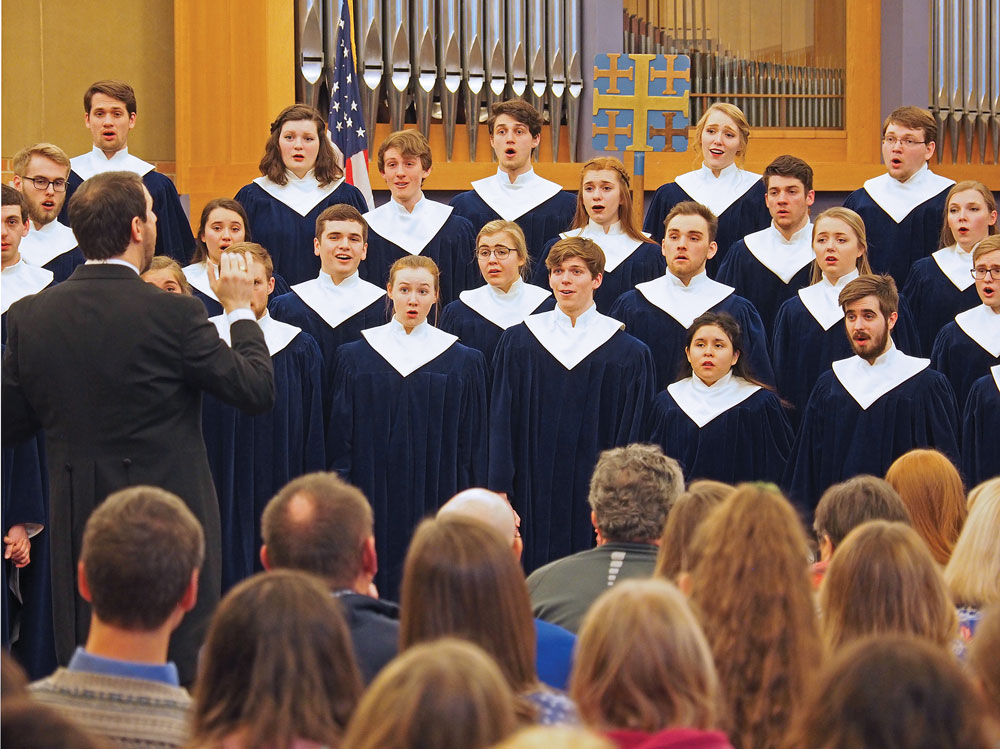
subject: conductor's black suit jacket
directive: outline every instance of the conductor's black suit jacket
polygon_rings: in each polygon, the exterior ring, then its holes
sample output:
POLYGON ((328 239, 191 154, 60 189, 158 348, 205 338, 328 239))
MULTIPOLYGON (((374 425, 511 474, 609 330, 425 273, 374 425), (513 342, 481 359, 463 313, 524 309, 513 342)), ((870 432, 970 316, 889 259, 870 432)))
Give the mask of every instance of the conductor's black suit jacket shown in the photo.
POLYGON ((84 526, 92 510, 112 492, 131 485, 149 484, 172 491, 184 500, 204 526, 207 558, 201 572, 198 602, 171 640, 171 658, 180 668, 182 681, 190 683, 207 619, 219 598, 221 561, 219 512, 201 429, 201 401, 203 389, 233 405, 256 413, 271 408, 274 396, 273 369, 263 335, 255 321, 239 321, 232 326, 232 349, 221 341, 198 298, 168 293, 142 281, 132 268, 114 264, 80 265, 65 282, 13 304, 8 312, 8 342, 3 361, 2 388, 3 444, 24 440, 39 428, 45 429, 50 485, 49 521, 53 598, 57 651, 60 663, 67 663, 77 643, 84 641, 89 623, 88 607, 76 593, 76 568, 84 526))

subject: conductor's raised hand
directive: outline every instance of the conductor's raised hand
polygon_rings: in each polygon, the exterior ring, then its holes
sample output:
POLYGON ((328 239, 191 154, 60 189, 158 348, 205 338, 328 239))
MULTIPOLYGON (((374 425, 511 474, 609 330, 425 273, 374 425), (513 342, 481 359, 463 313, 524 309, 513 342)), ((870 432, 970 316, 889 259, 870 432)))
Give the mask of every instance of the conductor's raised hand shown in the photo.
POLYGON ((255 259, 250 253, 234 252, 222 252, 220 259, 218 278, 212 263, 207 263, 209 284, 227 314, 238 309, 250 309, 255 273, 255 259))

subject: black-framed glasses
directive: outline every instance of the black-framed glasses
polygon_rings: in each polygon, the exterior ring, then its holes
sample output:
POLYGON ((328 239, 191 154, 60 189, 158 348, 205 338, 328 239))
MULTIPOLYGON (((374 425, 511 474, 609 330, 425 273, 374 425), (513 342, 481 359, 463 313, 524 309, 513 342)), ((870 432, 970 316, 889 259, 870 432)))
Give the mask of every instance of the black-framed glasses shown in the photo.
POLYGON ((890 147, 894 146, 898 143, 904 147, 911 147, 917 145, 922 145, 926 144, 926 141, 918 141, 908 138, 899 139, 892 135, 883 137, 882 142, 890 147))
POLYGON ((975 268, 970 271, 973 277, 977 280, 985 280, 988 274, 993 281, 1000 281, 1000 268, 995 267, 993 268, 975 268))
POLYGON ((482 260, 488 260, 491 254, 501 261, 508 257, 513 250, 509 248, 501 246, 494 247, 496 248, 481 247, 477 249, 476 253, 478 258, 482 260))
POLYGON ((65 192, 67 188, 67 179, 49 180, 43 176, 31 177, 26 176, 22 178, 32 183, 37 190, 46 191, 50 184, 55 192, 65 192))

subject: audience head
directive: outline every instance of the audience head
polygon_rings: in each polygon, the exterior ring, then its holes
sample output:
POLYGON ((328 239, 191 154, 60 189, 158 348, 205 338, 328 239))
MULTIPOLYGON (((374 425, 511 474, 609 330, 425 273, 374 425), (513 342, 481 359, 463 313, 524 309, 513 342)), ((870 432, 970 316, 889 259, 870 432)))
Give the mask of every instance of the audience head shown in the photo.
POLYGON ((890 177, 900 182, 905 182, 923 168, 935 152, 938 127, 934 118, 928 110, 913 106, 903 106, 895 109, 888 115, 882 126, 882 156, 890 177))
POLYGON ((70 159, 62 149, 50 143, 42 142, 20 150, 11 160, 11 168, 14 174, 12 182, 14 188, 22 193, 26 202, 28 213, 36 228, 41 228, 56 220, 66 200, 67 181, 71 170, 70 159))
POLYGON ((408 331, 425 322, 432 308, 438 300, 440 288, 440 270, 431 258, 421 255, 407 255, 394 262, 389 271, 387 288, 388 298, 393 307, 393 317, 408 331))
POLYGON ((898 295, 894 280, 889 275, 869 275, 856 278, 848 283, 839 293, 838 302, 844 311, 846 332, 851 346, 855 354, 870 364, 887 351, 891 343, 890 333, 897 321, 898 295))
POLYGON ((361 699, 341 745, 345 749, 486 749, 510 735, 517 726, 513 694, 496 664, 482 649, 469 642, 446 637, 409 648, 386 666, 375 679, 361 699))
POLYGON ((570 689, 584 722, 594 729, 605 731, 626 729, 654 733, 670 728, 683 727, 707 730, 718 727, 720 705, 719 685, 710 648, 683 595, 673 585, 661 580, 633 580, 620 583, 600 596, 587 613, 579 634, 570 689))
POLYGON ((217 198, 208 202, 202 210, 195 242, 195 250, 191 259, 191 263, 200 263, 209 260, 215 264, 219 265, 221 253, 228 247, 233 244, 250 240, 249 221, 244 208, 239 202, 228 198, 217 198))
POLYGON ((976 608, 1000 605, 1000 493, 983 494, 970 510, 944 570, 944 580, 956 605, 976 608))
POLYGON ((704 272, 708 260, 715 256, 718 248, 715 240, 718 228, 718 220, 708 207, 693 201, 685 201, 675 205, 668 214, 664 222, 665 232, 661 247, 669 272, 686 284, 694 277, 704 272))
POLYGON ((94 146, 108 153, 115 153, 126 147, 129 132, 136 124, 136 97, 133 88, 125 82, 116 80, 102 80, 92 84, 84 94, 85 126, 90 130, 92 141, 94 146))
POLYGON ((270 125, 270 135, 265 145, 264 155, 258 165, 262 175, 278 185, 287 185, 290 174, 300 180, 314 169, 314 176, 322 187, 342 178, 344 170, 337 164, 331 141, 328 136, 326 120, 318 110, 305 104, 295 104, 284 108, 270 125))
POLYGON ((22 194, 8 185, 2 185, 2 262, 4 268, 15 264, 20 260, 19 249, 21 241, 29 233, 28 213, 27 204, 22 194))
POLYGON ((918 534, 910 527, 901 523, 877 520, 862 524, 848 534, 833 556, 820 590, 823 635, 831 650, 838 650, 851 641, 870 634, 899 633, 920 636, 943 647, 949 645, 956 635, 957 617, 938 567, 918 534))
POLYGON ((885 480, 867 475, 860 475, 832 486, 824 492, 814 512, 814 529, 819 546, 822 561, 829 561, 833 553, 852 529, 870 520, 881 520, 911 524, 910 514, 896 490, 885 480))
POLYGON ((193 696, 192 745, 220 745, 227 738, 237 746, 291 748, 298 739, 330 747, 338 746, 362 690, 349 631, 338 603, 317 578, 298 571, 282 570, 262 573, 240 583, 226 595, 213 616, 200 659, 200 669, 193 696))
POLYGON ((458 493, 442 506, 437 513, 439 517, 459 516, 475 519, 494 529, 504 539, 511 539, 511 544, 517 558, 520 558, 523 547, 519 530, 520 521, 509 502, 497 493, 481 488, 471 488, 458 493))
POLYGON ((969 493, 966 504, 967 509, 970 511, 980 499, 1000 495, 1000 476, 987 480, 974 487, 969 493))
POLYGON ((152 210, 152 199, 139 176, 131 172, 107 172, 90 177, 74 192, 69 205, 70 223, 82 253, 87 260, 106 260, 123 255, 133 243, 141 243, 143 248, 144 266, 138 269, 144 271, 154 255, 156 235, 156 217, 152 210))
POLYGON ((686 491, 679 496, 670 510, 660 542, 658 555, 654 574, 676 584, 680 574, 690 572, 692 552, 692 543, 698 527, 711 511, 735 491, 734 487, 724 483, 710 480, 699 480, 691 483, 686 491))
POLYGON ((530 276, 531 261, 523 231, 516 222, 497 219, 486 223, 478 233, 476 241, 476 252, 479 268, 486 282, 506 293, 518 278, 526 279, 530 276))
POLYGON ((65 715, 27 696, 20 696, 12 698, 4 697, 0 711, 0 745, 22 749, 106 749, 108 745, 102 740, 87 733, 72 720, 65 715))
POLYGON ((727 102, 717 102, 708 107, 697 123, 693 140, 700 145, 700 159, 696 160, 717 173, 737 162, 742 164, 745 159, 750 133, 749 122, 740 108, 727 102))
POLYGON ((142 280, 156 286, 162 290, 171 293, 186 295, 192 295, 191 287, 179 263, 168 256, 153 256, 148 269, 141 274, 142 280))
POLYGON ((809 284, 816 284, 825 276, 830 283, 834 283, 842 277, 855 270, 862 276, 871 275, 872 271, 868 259, 866 230, 861 216, 849 208, 834 206, 821 212, 813 224, 812 243, 815 258, 812 267, 809 284))
POLYGON ((774 225, 782 232, 797 231, 807 225, 810 206, 814 203, 815 195, 813 188, 813 171, 809 164, 802 159, 789 155, 781 155, 774 160, 764 169, 763 180, 766 191, 765 201, 774 225))
POLYGON ((955 183, 948 192, 940 242, 942 248, 957 245, 963 252, 970 252, 977 243, 989 236, 997 233, 997 204, 993 192, 981 182, 974 180, 965 180, 955 183))
POLYGON ((913 527, 924 540, 935 560, 942 565, 947 564, 967 516, 965 494, 961 476, 948 458, 939 451, 928 449, 914 449, 894 460, 886 474, 886 480, 898 493, 909 512, 913 527))
POLYGON ((629 176, 623 163, 617 157, 595 157, 583 165, 581 172, 576 212, 571 225, 572 229, 581 229, 587 227, 590 221, 606 229, 618 222, 622 232, 630 238, 644 242, 648 239, 642 232, 633 214, 633 207, 629 176))
POLYGON ((1000 723, 1000 660, 997 656, 1000 651, 1000 605, 995 605, 987 609, 979 623, 969 649, 966 662, 970 669, 971 675, 978 685, 986 706, 994 721, 1000 723))
POLYGON ((205 544, 201 525, 185 504, 175 494, 150 486, 134 486, 112 494, 91 513, 84 529, 78 570, 80 593, 92 606, 92 615, 104 624, 131 631, 152 631, 160 628, 170 621, 176 627, 184 613, 193 607, 197 596, 197 576, 204 558, 205 544))
POLYGON ((0 649, 0 699, 5 700, 26 695, 28 682, 27 674, 17 661, 4 649, 0 649))
POLYGON ((515 176, 531 171, 531 157, 535 148, 539 146, 543 121, 542 115, 530 104, 520 99, 495 102, 491 107, 487 123, 491 146, 496 154, 500 169, 508 175, 515 176))
POLYGON ((599 734, 583 727, 564 724, 559 725, 535 726, 522 729, 503 742, 495 745, 493 749, 615 749, 615 745, 599 734))

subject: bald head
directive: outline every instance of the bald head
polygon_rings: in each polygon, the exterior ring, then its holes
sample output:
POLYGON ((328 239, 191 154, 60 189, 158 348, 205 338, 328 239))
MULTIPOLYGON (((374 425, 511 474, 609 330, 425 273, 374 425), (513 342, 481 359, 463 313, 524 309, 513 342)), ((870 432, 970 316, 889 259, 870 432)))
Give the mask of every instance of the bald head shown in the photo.
POLYGON ((461 492, 452 498, 439 509, 438 516, 444 517, 450 514, 473 518, 493 528, 506 539, 515 540, 516 526, 514 513, 509 503, 501 496, 491 491, 480 488, 472 488, 461 492))

